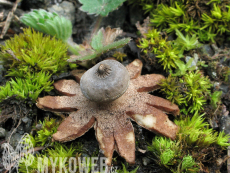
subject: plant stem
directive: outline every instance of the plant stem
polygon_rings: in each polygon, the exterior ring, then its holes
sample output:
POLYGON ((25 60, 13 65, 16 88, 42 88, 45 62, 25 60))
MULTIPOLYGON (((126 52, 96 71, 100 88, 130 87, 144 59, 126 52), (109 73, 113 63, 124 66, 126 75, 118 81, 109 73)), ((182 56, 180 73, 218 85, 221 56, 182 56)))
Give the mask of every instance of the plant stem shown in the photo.
POLYGON ((99 28, 102 20, 103 18, 103 16, 99 15, 97 18, 96 22, 91 35, 91 39, 93 36, 94 35, 95 35, 99 28))

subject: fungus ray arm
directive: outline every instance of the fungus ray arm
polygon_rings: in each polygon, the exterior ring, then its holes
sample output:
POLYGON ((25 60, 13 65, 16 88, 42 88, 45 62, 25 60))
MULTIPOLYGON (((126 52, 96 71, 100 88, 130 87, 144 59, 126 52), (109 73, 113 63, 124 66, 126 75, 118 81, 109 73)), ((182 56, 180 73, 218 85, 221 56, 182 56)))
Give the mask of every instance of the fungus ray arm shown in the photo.
POLYGON ((77 111, 72 113, 62 122, 58 128, 57 132, 53 135, 53 138, 54 140, 62 142, 71 141, 83 135, 93 126, 95 122, 95 117, 94 119, 93 115, 85 113, 85 110, 79 110, 77 111))

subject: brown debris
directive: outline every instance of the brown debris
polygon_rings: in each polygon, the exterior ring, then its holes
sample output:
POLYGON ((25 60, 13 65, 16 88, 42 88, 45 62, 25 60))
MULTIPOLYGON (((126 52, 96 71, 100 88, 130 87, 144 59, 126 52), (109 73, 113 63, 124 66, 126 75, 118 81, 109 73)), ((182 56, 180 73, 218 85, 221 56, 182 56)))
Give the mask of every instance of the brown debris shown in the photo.
POLYGON ((4 26, 2 30, 2 34, 1 32, 0 38, 2 39, 8 30, 13 17, 14 17, 14 13, 16 10, 19 2, 21 2, 21 0, 16 0, 16 1, 13 6, 11 13, 10 11, 4 24, 4 26))
POLYGON ((136 24, 137 29, 138 29, 143 37, 146 38, 145 33, 146 35, 151 28, 150 25, 150 19, 148 16, 145 20, 144 18, 144 22, 141 26, 139 20, 136 24))
POLYGON ((70 114, 70 115, 59 127, 57 132, 53 136, 54 140, 63 142, 73 140, 87 132, 93 125, 95 130, 97 139, 100 147, 103 150, 105 157, 107 157, 106 163, 110 167, 114 150, 116 150, 128 163, 133 164, 135 163, 135 137, 133 127, 130 119, 134 120, 141 126, 153 132, 170 138, 175 139, 178 129, 176 125, 168 119, 168 117, 165 112, 177 115, 179 114, 179 107, 167 100, 148 94, 148 92, 159 88, 158 82, 165 77, 156 74, 146 75, 141 75, 142 64, 140 60, 135 60, 126 67, 129 71, 131 80, 127 91, 119 98, 114 101, 107 103, 98 103, 90 101, 84 97, 80 90, 79 84, 71 80, 61 80, 55 83, 54 85, 58 92, 66 96, 48 96, 38 99, 37 106, 42 109, 52 111, 71 111, 78 110, 70 114))

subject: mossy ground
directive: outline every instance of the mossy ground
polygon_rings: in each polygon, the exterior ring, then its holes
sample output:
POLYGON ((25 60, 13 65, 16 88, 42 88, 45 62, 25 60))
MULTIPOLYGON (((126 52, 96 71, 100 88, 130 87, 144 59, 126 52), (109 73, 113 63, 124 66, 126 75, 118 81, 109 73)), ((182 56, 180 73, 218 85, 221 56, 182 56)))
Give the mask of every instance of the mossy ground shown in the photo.
MULTIPOLYGON (((137 149, 149 149, 147 153, 136 152, 137 158, 135 166, 128 169, 133 170, 138 166, 140 171, 149 170, 155 170, 155 172, 198 172, 227 170, 221 165, 216 164, 218 159, 225 159, 228 136, 218 130, 214 131, 209 122, 218 120, 222 115, 222 104, 230 106, 230 98, 226 93, 222 93, 218 87, 214 86, 215 82, 229 84, 230 69, 229 64, 229 47, 221 48, 229 40, 230 24, 230 10, 228 1, 206 1, 200 0, 182 1, 169 1, 165 0, 159 1, 139 0, 135 1, 129 0, 130 3, 134 3, 142 8, 146 14, 150 16, 151 29, 144 35, 135 40, 141 52, 139 57, 144 61, 144 65, 153 72, 153 69, 166 76, 166 80, 161 83, 162 89, 155 94, 166 98, 179 106, 181 110, 181 117, 174 118, 170 116, 173 121, 181 127, 176 140, 172 141, 155 135, 135 125, 136 145, 137 149), (198 49, 204 44, 214 44, 218 46, 214 55, 206 54, 198 49), (143 158, 150 160, 147 166, 143 166, 143 158), (199 61, 194 64, 194 53, 198 55, 199 61), (188 61, 184 60, 186 55, 192 58, 188 61)), ((30 29, 26 29, 23 34, 17 35, 6 42, 6 46, 1 47, 1 55, 8 78, 6 84, 0 87, 0 104, 2 124, 12 118, 16 127, 19 119, 25 116, 34 117, 34 123, 37 112, 34 103, 39 95, 45 95, 52 90, 52 81, 50 77, 55 74, 68 71, 70 69, 66 60, 68 59, 67 46, 61 41, 30 29), (9 109, 13 107, 15 112, 9 109)), ((52 143, 51 137, 60 122, 53 119, 45 119, 45 112, 39 110, 39 114, 43 128, 32 133, 34 145, 47 147, 45 151, 39 153, 43 158, 48 157, 55 152, 61 156, 65 154, 72 156, 80 155, 97 156, 99 153, 96 138, 89 139, 89 136, 94 136, 94 131, 90 130, 86 136, 78 139, 74 143, 60 144, 52 143), (85 149, 89 151, 81 151, 85 149)), ((120 61, 124 59, 131 61, 133 58, 127 54, 117 52, 113 55, 120 61)), ((115 154, 114 164, 120 165, 125 162, 122 158, 115 154)), ((21 165, 21 172, 25 172, 25 167, 21 165)), ((145 72, 149 71, 144 67, 145 72)))

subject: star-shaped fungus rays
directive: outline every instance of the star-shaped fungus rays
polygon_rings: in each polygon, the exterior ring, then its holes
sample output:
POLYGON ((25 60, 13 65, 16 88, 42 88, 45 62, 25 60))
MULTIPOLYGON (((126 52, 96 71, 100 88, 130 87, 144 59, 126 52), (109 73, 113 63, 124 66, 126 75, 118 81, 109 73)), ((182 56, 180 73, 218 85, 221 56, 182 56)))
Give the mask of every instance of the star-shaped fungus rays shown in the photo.
POLYGON ((165 99, 148 94, 149 92, 159 88, 158 82, 165 78, 161 75, 155 74, 145 75, 141 75, 142 63, 140 60, 135 60, 126 67, 131 78, 129 86, 125 93, 121 97, 111 102, 107 102, 99 103, 88 100, 82 93, 79 84, 73 80, 60 80, 53 84, 57 90, 62 96, 48 96, 38 99, 37 106, 42 109, 57 112, 72 112, 61 124, 58 128, 58 132, 53 135, 53 139, 57 141, 64 142, 73 140, 83 135, 92 127, 94 127, 99 145, 107 159, 106 161, 107 165, 111 165, 112 156, 115 149, 128 163, 133 164, 135 163, 135 139, 134 130, 130 119, 134 121, 141 126, 153 132, 170 138, 175 140, 178 128, 174 123, 170 121, 165 113, 171 113, 175 115, 179 115, 179 110, 178 106, 165 99))

